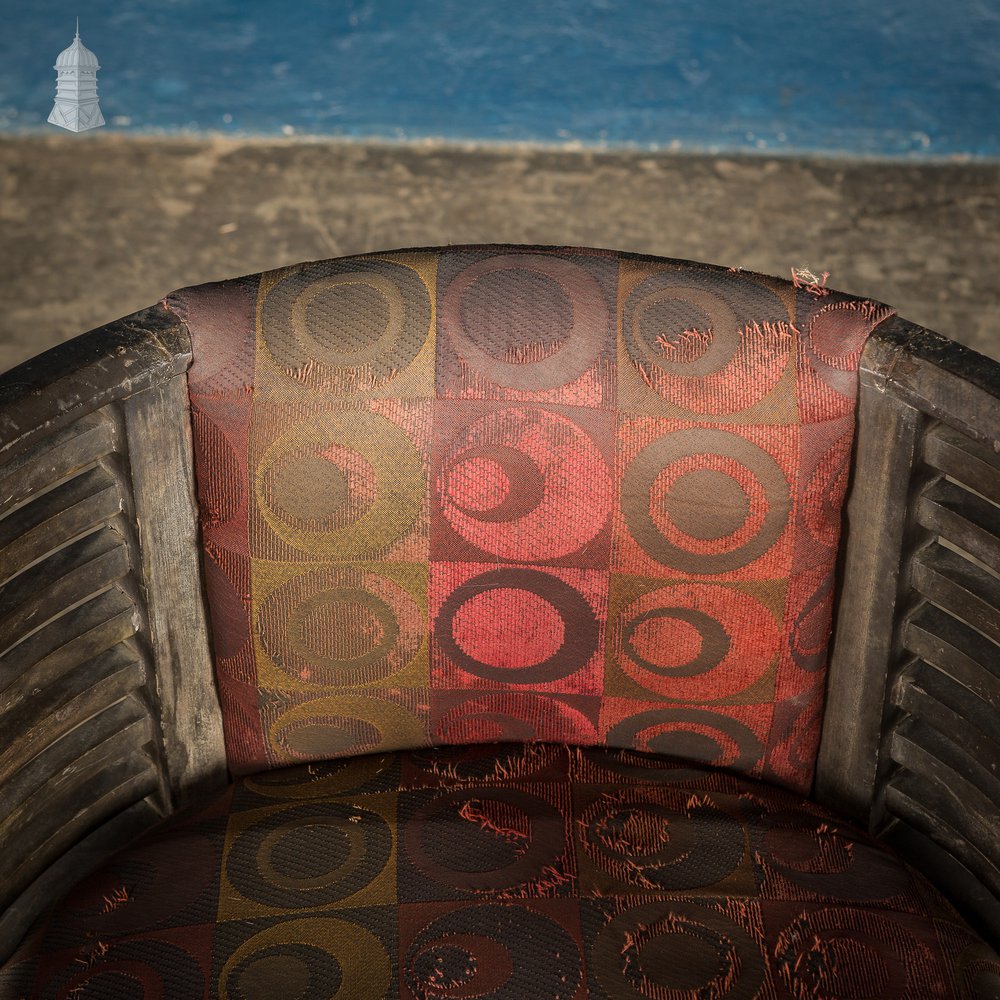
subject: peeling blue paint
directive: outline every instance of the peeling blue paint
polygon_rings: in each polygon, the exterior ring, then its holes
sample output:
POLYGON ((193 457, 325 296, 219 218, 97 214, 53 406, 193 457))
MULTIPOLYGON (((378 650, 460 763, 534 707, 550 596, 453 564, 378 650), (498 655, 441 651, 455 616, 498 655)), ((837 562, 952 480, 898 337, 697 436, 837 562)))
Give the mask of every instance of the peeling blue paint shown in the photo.
POLYGON ((253 0, 134 0, 82 0, 69 4, 15 4, 2 0, 0 50, 0 130, 44 129, 55 89, 54 57, 71 41, 75 15, 81 17, 81 37, 101 58, 100 101, 110 130, 129 132, 212 132, 261 135, 308 134, 405 139, 435 138, 677 149, 931 157, 997 157, 1000 153, 1000 0, 859 0, 813 5, 737 0, 633 0, 362 0, 284 5, 253 0))

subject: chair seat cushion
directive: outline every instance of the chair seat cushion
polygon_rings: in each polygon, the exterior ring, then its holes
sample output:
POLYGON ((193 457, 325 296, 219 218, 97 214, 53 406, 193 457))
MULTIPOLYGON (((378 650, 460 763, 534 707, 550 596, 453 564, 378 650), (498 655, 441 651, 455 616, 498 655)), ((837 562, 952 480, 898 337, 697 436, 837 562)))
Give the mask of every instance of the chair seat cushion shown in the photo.
POLYGON ((398 752, 280 770, 241 779, 205 808, 157 830, 84 881, 38 923, 0 977, 1 997, 324 998, 545 998, 797 998, 997 996, 1000 961, 924 879, 864 834, 793 793, 747 779, 630 751, 527 744, 398 752))

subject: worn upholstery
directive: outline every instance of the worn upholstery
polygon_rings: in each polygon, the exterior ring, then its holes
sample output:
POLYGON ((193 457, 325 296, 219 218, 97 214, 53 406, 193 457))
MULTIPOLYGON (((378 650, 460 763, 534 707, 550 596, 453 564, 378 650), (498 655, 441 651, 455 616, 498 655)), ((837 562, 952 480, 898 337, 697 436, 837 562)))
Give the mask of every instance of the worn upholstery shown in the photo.
POLYGON ((758 782, 630 751, 512 745, 389 753, 280 770, 242 779, 200 814, 156 834, 81 884, 38 930, 0 980, 3 997, 168 998, 407 1000, 563 1000, 751 998, 912 1000, 958 996, 993 997, 1000 988, 1000 961, 970 933, 928 883, 865 836, 799 796, 758 782))
POLYGON ((891 310, 820 287, 709 266, 580 249, 470 247, 393 253, 312 263, 176 293, 166 301, 189 325, 195 349, 190 384, 207 587, 229 763, 235 774, 380 750, 496 740, 531 740, 638 748, 710 763, 803 791, 810 787, 821 719, 833 578, 853 429, 857 361, 867 333, 891 310))
POLYGON ((167 303, 190 326, 195 356, 189 379, 207 594, 229 765, 238 778, 222 795, 137 842, 51 907, 0 974, 0 998, 168 998, 396 1000, 829 1000, 1000 996, 1000 961, 926 881, 869 838, 808 801, 820 724, 835 564, 852 441, 857 363, 866 336, 890 310, 804 282, 598 251, 475 247, 395 253, 315 263, 175 293, 167 303))

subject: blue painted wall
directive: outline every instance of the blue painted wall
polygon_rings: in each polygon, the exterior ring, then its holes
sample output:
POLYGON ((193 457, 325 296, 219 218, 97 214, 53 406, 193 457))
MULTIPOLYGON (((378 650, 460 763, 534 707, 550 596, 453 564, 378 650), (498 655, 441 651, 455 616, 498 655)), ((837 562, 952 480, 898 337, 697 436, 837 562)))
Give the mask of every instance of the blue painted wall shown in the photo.
POLYGON ((196 130, 269 135, 304 134, 533 142, 666 148, 932 157, 1000 156, 1000 0, 849 0, 831 3, 714 0, 343 0, 281 4, 252 0, 77 0, 64 3, 0 2, 0 130, 55 129, 45 124, 54 97, 54 56, 72 40, 74 17, 80 14, 82 39, 99 56, 101 104, 110 129, 133 132, 196 130))

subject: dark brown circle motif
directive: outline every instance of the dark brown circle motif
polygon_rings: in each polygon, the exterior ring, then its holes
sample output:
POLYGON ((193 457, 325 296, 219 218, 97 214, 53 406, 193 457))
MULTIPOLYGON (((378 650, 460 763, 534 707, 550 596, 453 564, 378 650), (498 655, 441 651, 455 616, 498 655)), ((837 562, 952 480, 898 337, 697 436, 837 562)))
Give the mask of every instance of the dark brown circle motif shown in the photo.
POLYGON ((815 673, 825 667, 827 661, 828 643, 831 626, 834 589, 834 575, 832 566, 823 576, 818 586, 795 617, 789 638, 790 651, 796 663, 801 669, 815 673))
POLYGON ((498 701, 495 696, 473 697, 445 713, 437 724, 434 734, 435 742, 463 744, 506 741, 522 743, 541 741, 561 743, 574 743, 578 741, 599 742, 595 725, 582 711, 557 699, 532 692, 506 691, 498 701))
POLYGON ((731 642, 729 635, 717 620, 706 614, 693 608, 667 607, 646 610, 627 621, 622 633, 622 642, 626 655, 646 671, 665 677, 675 676, 689 677, 709 671, 718 665, 729 653, 731 642), (633 637, 642 626, 658 619, 668 619, 688 623, 696 629, 701 640, 698 653, 685 663, 670 665, 654 663, 640 654, 633 643, 633 637))
POLYGON ((576 943, 566 930, 554 921, 527 907, 481 904, 462 907, 438 917, 421 930, 406 950, 401 969, 404 982, 414 997, 434 997, 443 1000, 523 1000, 527 997, 544 997, 548 1000, 571 1000, 576 994, 582 979, 582 958, 576 943))
POLYGON ((476 341, 498 362, 521 363, 533 355, 540 359, 558 352, 572 333, 574 316, 572 300, 553 277, 537 270, 510 267, 487 272, 465 289, 460 306, 460 317, 463 330, 476 330, 476 341))
POLYGON ((376 813, 350 805, 325 802, 269 812, 260 820, 237 835, 226 858, 226 875, 233 886, 246 898, 270 907, 297 910, 326 905, 353 895, 374 880, 388 864, 392 845, 392 835, 386 821, 376 813))
POLYGON ((261 642, 274 663, 292 677, 306 683, 341 687, 372 682, 394 674, 407 665, 423 643, 423 616, 413 597, 402 586, 387 577, 349 567, 317 570, 286 582, 266 597, 257 616, 261 642))
POLYGON ((630 792, 605 795, 583 813, 579 821, 585 849, 597 866, 621 883, 630 884, 643 891, 675 891, 707 888, 720 882, 737 868, 744 854, 744 836, 740 825, 707 797, 693 797, 683 813, 675 805, 658 802, 645 792, 630 792))
POLYGON ((462 583, 450 593, 438 613, 435 625, 435 639, 440 649, 459 667, 478 677, 507 684, 545 683, 565 677, 586 665, 598 648, 599 628, 597 616, 583 595, 567 583, 551 574, 532 569, 505 568, 482 573, 462 583), (559 648, 542 662, 521 667, 501 667, 475 659, 463 650, 455 638, 453 624, 457 614, 465 603, 487 592, 507 588, 536 595, 555 609, 564 623, 564 638, 559 648))
POLYGON ((715 469, 697 469, 676 477, 669 495, 669 517, 681 532, 702 540, 714 540, 736 533, 745 523, 750 513, 750 501, 738 482, 732 477, 715 469), (710 519, 703 518, 704 497, 716 497, 716 506, 710 519))
POLYGON ((693 283, 690 272, 663 271, 646 278, 626 299, 622 321, 622 336, 627 353, 644 381, 669 403, 693 412, 720 413, 743 411, 764 398, 777 384, 789 361, 793 331, 786 307, 771 291, 753 281, 730 278, 734 292, 726 299, 708 288, 693 283))
POLYGON ((335 997, 343 982, 342 970, 334 955, 320 948, 299 942, 290 942, 283 944, 274 944, 252 952, 233 964, 228 971, 226 983, 230 1000, 271 1000, 277 996, 285 1000, 308 1000, 314 996, 335 997))
POLYGON ((392 966, 383 941, 370 931, 350 921, 323 916, 280 920, 266 925, 226 955, 219 953, 224 940, 216 940, 216 957, 225 959, 216 979, 219 1000, 259 1000, 278 996, 284 1000, 364 996, 381 997, 388 995, 392 966))
POLYGON ((407 855, 423 873, 455 891, 486 892, 517 889, 541 877, 543 869, 556 863, 565 848, 564 819, 556 808, 538 797, 517 789, 481 788, 472 796, 467 789, 440 793, 419 809, 407 823, 403 834, 407 855), (441 836, 447 826, 454 832, 451 836, 441 836))
MULTIPOLYGON (((726 431, 702 428, 674 430, 653 441, 638 453, 625 471, 622 484, 622 510, 631 534, 646 553, 659 562, 677 570, 699 574, 718 574, 738 569, 763 556, 780 537, 786 526, 791 506, 789 482, 775 459, 762 448, 740 435, 726 431), (734 546, 726 544, 731 532, 732 509, 722 509, 716 535, 711 527, 700 529, 700 537, 685 533, 670 517, 669 495, 665 514, 655 518, 652 508, 654 487, 659 477, 676 463, 685 469, 696 456, 724 457, 733 461, 758 485, 766 499, 766 510, 761 515, 747 504, 745 518, 760 517, 760 525, 748 540, 734 546), (714 537, 718 542, 705 541, 714 537)), ((718 500, 710 493, 701 497, 706 510, 699 514, 703 525, 718 500)), ((692 497, 685 495, 685 508, 691 507, 692 497)))
POLYGON ((832 375, 836 372, 852 373, 856 370, 865 340, 877 321, 884 317, 885 312, 853 301, 840 301, 823 307, 811 317, 806 330, 805 343, 815 367, 824 375, 832 375))
POLYGON ((736 353, 739 341, 739 321, 731 305, 715 293, 688 285, 667 284, 668 276, 660 274, 649 278, 629 296, 624 307, 623 335, 630 357, 644 369, 657 368, 674 376, 701 377, 722 371, 736 353), (711 336, 692 337, 690 331, 711 332, 711 336), (686 351, 684 336, 687 331, 688 338, 686 351))
POLYGON ((421 746, 427 741, 424 721, 403 706, 386 698, 339 694, 331 697, 312 697, 285 710, 271 723, 267 734, 272 759, 284 762, 317 760, 322 761, 335 757, 365 754, 398 746, 421 746))
POLYGON ((440 327, 463 362, 493 381, 511 389, 531 392, 557 388, 573 381, 589 369, 609 342, 609 306, 600 285, 587 270, 564 258, 539 254, 518 254, 493 257, 474 263, 459 273, 443 292, 439 314, 440 327), (521 315, 522 321, 531 323, 527 334, 521 324, 511 325, 511 315, 521 315))
POLYGON ((545 478, 532 457, 513 447, 503 445, 485 446, 468 447, 456 456, 460 467, 495 466, 493 479, 498 471, 505 488, 491 504, 485 497, 470 498, 456 497, 455 490, 448 488, 448 476, 444 474, 441 493, 458 511, 482 522, 502 523, 521 517, 538 506, 544 496, 545 478), (510 488, 516 482, 517 490, 510 488))
POLYGON ((314 445, 287 452, 267 467, 262 480, 265 499, 269 510, 291 527, 303 531, 336 531, 356 522, 370 507, 376 497, 377 483, 375 472, 363 456, 349 448, 314 445))
POLYGON ((865 843, 830 821, 812 817, 799 810, 768 814, 754 825, 755 852, 762 863, 804 889, 817 895, 844 900, 887 901, 910 890, 911 881, 901 864, 883 850, 865 843))
POLYGON ((595 941, 592 965, 606 994, 616 1000, 672 1000, 700 996, 729 1000, 750 1000, 755 997, 766 976, 765 958, 758 944, 728 916, 711 907, 671 900, 668 907, 660 901, 632 907, 610 921, 595 941))
POLYGON ((372 558, 403 536, 420 516, 427 492, 423 458, 402 426, 369 409, 339 409, 311 413, 286 427, 269 446, 253 471, 254 491, 258 509, 272 531, 285 542, 312 559, 324 557, 338 561, 361 557, 372 558), (329 460, 332 467, 317 478, 315 459, 329 460))
POLYGON ((285 277, 266 293, 262 313, 262 326, 267 347, 289 376, 312 388, 322 389, 382 386, 412 362, 430 335, 431 307, 429 291, 415 270, 400 264, 374 259, 346 259, 309 264, 285 277))
POLYGON ((750 687, 772 666, 783 642, 774 613, 744 590, 721 584, 674 584, 646 592, 623 607, 613 624, 618 664, 625 673, 649 691, 680 701, 703 704, 733 695, 750 687))
POLYGON ((746 726, 729 716, 703 709, 688 709, 663 707, 627 718, 610 729, 606 739, 608 746, 632 748, 748 773, 763 755, 763 746, 755 734, 746 726))
POLYGON ((821 1000, 839 1000, 847 996, 861 1000, 903 1000, 922 993, 936 983, 933 995, 946 995, 945 985, 936 968, 936 962, 926 946, 920 942, 890 913, 880 913, 874 908, 848 908, 812 909, 779 933, 774 950, 774 960, 782 980, 793 996, 821 1000))
POLYGON ((529 562, 562 557, 587 545, 604 527, 612 510, 614 491, 609 464, 589 435, 566 417, 540 407, 508 407, 486 415, 454 435, 436 481, 437 500, 452 529, 476 547, 508 561, 529 562))
POLYGON ((377 726, 367 720, 343 717, 315 718, 306 717, 283 726, 277 730, 278 741, 282 749, 297 759, 318 760, 358 753, 370 752, 380 746, 383 736, 377 726))

